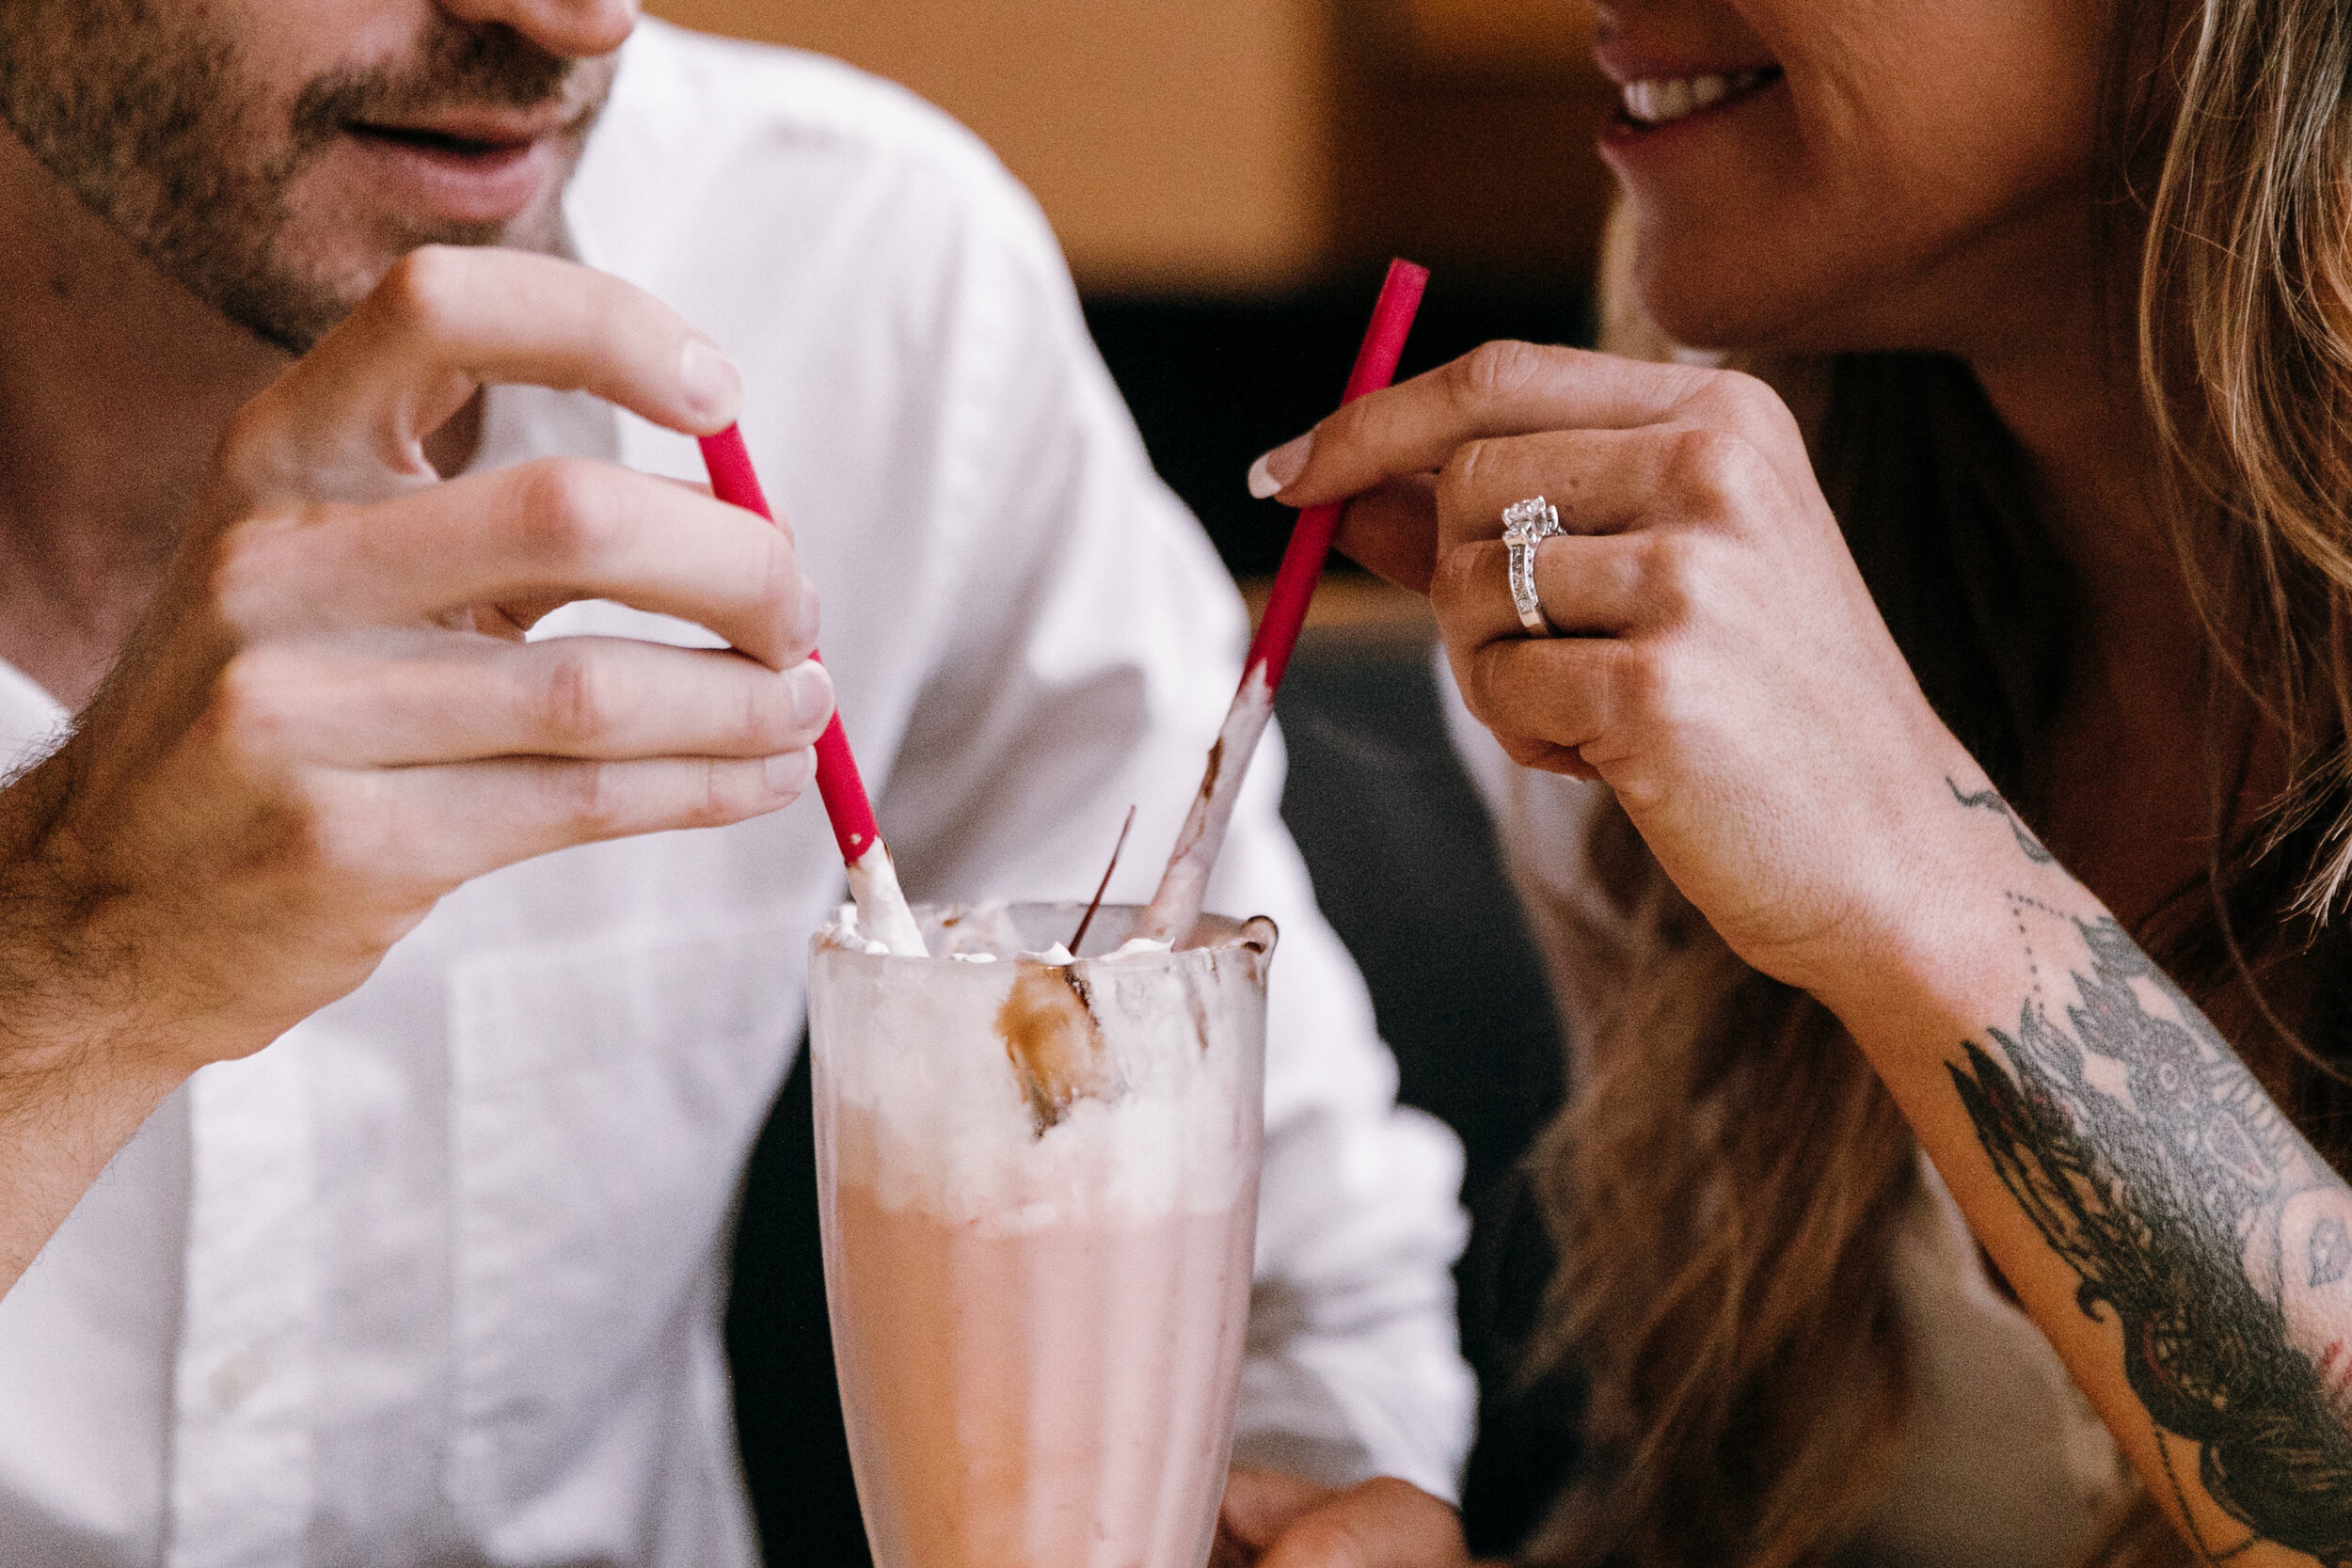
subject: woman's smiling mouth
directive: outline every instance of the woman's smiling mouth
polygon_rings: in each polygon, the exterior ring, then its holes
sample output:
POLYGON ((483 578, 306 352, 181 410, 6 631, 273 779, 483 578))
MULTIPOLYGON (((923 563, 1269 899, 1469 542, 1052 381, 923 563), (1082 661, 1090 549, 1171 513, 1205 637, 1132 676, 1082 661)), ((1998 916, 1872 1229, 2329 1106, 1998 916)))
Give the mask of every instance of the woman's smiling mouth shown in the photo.
POLYGON ((1732 72, 1708 73, 1676 77, 1645 77, 1620 84, 1621 103, 1616 118, 1617 125, 1636 131, 1649 130, 1678 121, 1703 110, 1728 106, 1776 83, 1783 76, 1780 67, 1772 66, 1732 72))

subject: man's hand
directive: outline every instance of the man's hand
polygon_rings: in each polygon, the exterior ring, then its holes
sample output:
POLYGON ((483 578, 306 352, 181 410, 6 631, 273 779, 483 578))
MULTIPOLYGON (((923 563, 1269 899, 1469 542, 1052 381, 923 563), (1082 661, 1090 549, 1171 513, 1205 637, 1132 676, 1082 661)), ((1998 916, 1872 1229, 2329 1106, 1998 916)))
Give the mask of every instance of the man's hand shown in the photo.
POLYGON ((519 383, 589 391, 678 432, 712 433, 734 418, 740 384, 731 365, 665 307, 622 281, 542 256, 428 248, 400 264, 353 316, 243 411, 229 433, 165 583, 122 660, 59 753, 0 795, 0 1289, 5 1289, 99 1168, 169 1088, 201 1064, 249 1053, 359 982, 442 895, 474 876, 559 847, 633 833, 738 821, 787 804, 811 777, 810 748, 832 709, 830 682, 806 657, 817 638, 817 609, 787 532, 689 487, 599 463, 561 458, 442 483, 423 443, 486 384, 519 383), (707 625, 733 646, 710 652, 591 637, 525 643, 525 628, 558 604, 606 597, 707 625))
POLYGON ((1285 1473, 1236 1468, 1229 1477, 1211 1568, 1470 1568, 1458 1515, 1451 1506, 1400 1479, 1381 1476, 1342 1492, 1285 1473))

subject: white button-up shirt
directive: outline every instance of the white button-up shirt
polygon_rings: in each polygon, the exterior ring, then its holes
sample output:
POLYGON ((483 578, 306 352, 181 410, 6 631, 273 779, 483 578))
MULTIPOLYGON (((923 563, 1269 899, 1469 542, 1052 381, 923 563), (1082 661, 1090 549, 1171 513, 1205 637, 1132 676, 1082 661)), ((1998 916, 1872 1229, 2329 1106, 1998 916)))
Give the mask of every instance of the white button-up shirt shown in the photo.
MULTIPOLYGON (((447 898, 363 986, 253 1058, 199 1070, 112 1164, 0 1308, 0 1561, 9 1564, 750 1563, 757 1559, 735 1451, 720 1322, 731 1211, 742 1165, 801 1035, 805 941, 844 885, 815 793, 763 821, 578 848, 490 875, 447 898)), ((1157 480, 1092 348, 1050 233, 1024 194, 971 138, 899 90, 819 59, 644 25, 567 200, 580 257, 651 290, 715 337, 744 367, 746 436, 826 603, 823 641, 848 725, 914 897, 1085 896, 1130 801, 1141 808, 1114 898, 1147 896, 1236 678, 1244 614, 1196 526, 1157 480)), ((1271 1000, 1267 1164, 1240 1453, 1343 1480, 1385 1470, 1446 1493, 1465 1449, 1472 1398, 1451 1323, 1458 1148, 1435 1122, 1399 1109, 1366 997, 1277 817, 1281 752, 1266 748, 1237 813, 1211 907, 1280 923, 1271 1000)), ((701 474, 692 444, 580 396, 504 388, 490 398, 482 464, 581 452, 682 478, 701 474)), ((28 680, 0 665, 0 768, 50 743, 65 718, 28 680)), ((690 638, 687 628, 608 606, 577 606, 551 626, 690 638)))

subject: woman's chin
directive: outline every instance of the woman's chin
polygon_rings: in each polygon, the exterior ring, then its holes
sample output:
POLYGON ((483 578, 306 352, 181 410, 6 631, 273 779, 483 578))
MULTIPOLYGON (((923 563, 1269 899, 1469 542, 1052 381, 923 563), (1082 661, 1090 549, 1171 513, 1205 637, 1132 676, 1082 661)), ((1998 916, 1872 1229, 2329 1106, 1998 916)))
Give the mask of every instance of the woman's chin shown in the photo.
POLYGON ((1651 264, 1646 257, 1637 267, 1633 281, 1644 313, 1677 345, 1706 352, 1831 352, 1867 346, 1844 341, 1851 335, 1836 326, 1838 310, 1826 308, 1813 292, 1775 289, 1753 269, 1723 267, 1720 257, 1709 257, 1707 266, 1677 268, 1651 264))
POLYGON ((1731 353, 1774 346, 1774 336, 1766 312, 1757 310, 1754 299, 1742 296, 1736 289, 1692 289, 1688 287, 1656 286, 1644 279, 1636 287, 1645 315, 1677 345, 1703 352, 1731 353))
POLYGON ((1716 230, 1638 230, 1629 282, 1644 313, 1673 343, 1702 351, 1806 354, 1862 353, 1925 346, 1940 340, 1950 318, 1949 304, 1915 296, 1902 288, 1900 273, 1891 267, 1826 263, 1791 242, 1776 243, 1773 230, 1752 230, 1746 239, 1729 225, 1716 230))

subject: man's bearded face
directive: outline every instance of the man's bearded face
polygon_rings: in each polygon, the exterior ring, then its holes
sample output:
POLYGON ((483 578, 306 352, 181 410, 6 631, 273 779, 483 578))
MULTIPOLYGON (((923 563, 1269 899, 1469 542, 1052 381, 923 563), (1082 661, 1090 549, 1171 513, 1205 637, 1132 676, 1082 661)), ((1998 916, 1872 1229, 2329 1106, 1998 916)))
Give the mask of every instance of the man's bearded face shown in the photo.
POLYGON ((424 0, 0 0, 0 116, 49 172, 173 278, 257 336, 299 354, 334 325, 409 250, 433 242, 551 249, 560 234, 560 194, 612 80, 613 59, 566 60, 501 24, 461 24, 424 0))

